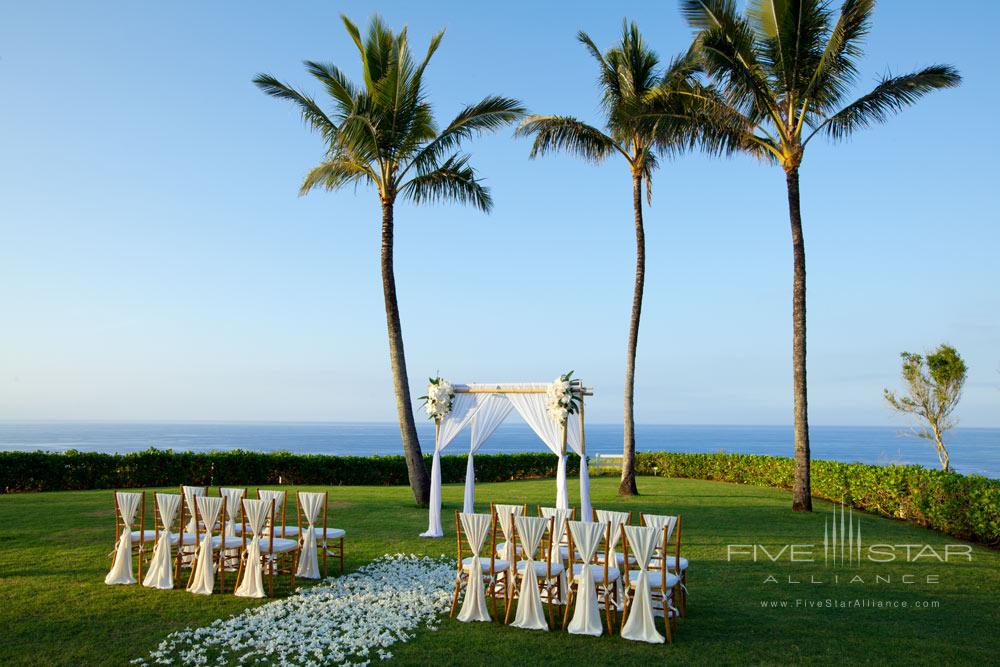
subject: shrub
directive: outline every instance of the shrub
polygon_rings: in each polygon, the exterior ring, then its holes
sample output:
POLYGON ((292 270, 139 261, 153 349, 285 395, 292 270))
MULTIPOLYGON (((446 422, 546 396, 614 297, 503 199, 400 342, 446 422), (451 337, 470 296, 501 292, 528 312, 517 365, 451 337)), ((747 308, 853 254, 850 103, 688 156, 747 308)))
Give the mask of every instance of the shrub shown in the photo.
MULTIPOLYGON (((0 491, 9 492, 164 487, 182 484, 249 486, 283 484, 320 485, 406 485, 408 477, 403 456, 362 457, 268 453, 235 450, 201 453, 152 450, 121 455, 97 453, 0 452, 0 491)), ((960 538, 1000 547, 1000 480, 910 466, 882 466, 826 461, 812 461, 812 495, 892 518, 911 521, 960 538)), ((642 475, 713 480, 787 489, 792 487, 794 464, 791 458, 725 453, 704 454, 659 452, 637 454, 637 472, 642 475)), ((556 476, 557 457, 547 453, 476 455, 476 477, 478 482, 495 482, 556 476)), ((442 480, 446 483, 461 483, 465 478, 466 455, 442 455, 442 480)), ((568 457, 568 474, 578 474, 579 458, 568 457)))

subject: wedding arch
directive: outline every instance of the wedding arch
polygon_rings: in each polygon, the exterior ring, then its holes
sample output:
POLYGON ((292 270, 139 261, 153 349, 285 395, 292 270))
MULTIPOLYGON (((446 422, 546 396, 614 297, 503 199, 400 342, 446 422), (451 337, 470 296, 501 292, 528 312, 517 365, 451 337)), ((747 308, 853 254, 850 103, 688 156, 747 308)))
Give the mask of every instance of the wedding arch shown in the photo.
POLYGON ((441 454, 463 429, 471 425, 470 445, 468 451, 463 512, 473 512, 475 479, 474 455, 512 411, 516 410, 533 431, 558 458, 556 481, 556 508, 569 509, 566 474, 567 447, 580 457, 580 501, 582 518, 589 522, 591 514, 589 474, 586 458, 584 418, 584 398, 593 395, 592 388, 586 387, 580 380, 570 379, 571 372, 551 383, 449 384, 440 378, 432 379, 427 398, 427 412, 435 419, 435 446, 432 462, 428 528, 421 537, 442 537, 441 512, 441 454))

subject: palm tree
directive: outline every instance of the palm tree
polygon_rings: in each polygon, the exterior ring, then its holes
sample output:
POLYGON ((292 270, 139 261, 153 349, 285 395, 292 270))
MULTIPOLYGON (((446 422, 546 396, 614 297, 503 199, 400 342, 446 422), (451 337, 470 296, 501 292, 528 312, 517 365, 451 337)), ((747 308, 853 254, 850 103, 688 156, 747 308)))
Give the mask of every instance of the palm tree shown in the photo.
POLYGON ((628 164, 632 180, 632 199, 636 245, 636 269, 627 345, 624 397, 624 447, 620 495, 638 495, 635 472, 634 401, 635 364, 645 276, 645 245, 642 194, 645 184, 647 204, 651 202, 651 175, 658 165, 657 147, 667 154, 689 147, 698 139, 695 107, 702 98, 711 97, 711 92, 697 83, 695 62, 690 54, 676 58, 661 70, 658 55, 649 48, 635 23, 625 22, 619 42, 604 54, 584 31, 578 32, 578 39, 598 63, 604 115, 604 129, 596 127, 570 116, 534 115, 524 118, 515 134, 535 136, 530 156, 534 158, 552 150, 565 150, 593 163, 600 163, 610 156, 620 156, 628 164))
POLYGON ((443 30, 433 37, 423 59, 416 65, 409 50, 406 29, 395 35, 377 15, 371 19, 366 37, 346 16, 341 16, 348 34, 359 50, 364 80, 356 85, 334 64, 305 61, 305 69, 322 85, 330 100, 329 114, 313 98, 267 74, 259 74, 253 81, 268 95, 295 103, 308 127, 320 133, 326 145, 325 159, 307 173, 299 191, 302 196, 318 186, 329 191, 360 184, 375 186, 382 207, 381 269, 395 398, 410 484, 418 505, 428 504, 429 481, 416 431, 409 388, 393 268, 394 208, 398 196, 419 204, 440 201, 457 201, 489 213, 492 203, 490 192, 480 181, 466 154, 457 152, 462 141, 476 134, 492 131, 517 120, 525 112, 521 104, 513 99, 493 95, 463 109, 443 130, 437 130, 422 82, 423 73, 443 36, 443 30))
POLYGON ((695 46, 705 72, 718 83, 727 103, 716 109, 720 126, 730 133, 729 149, 741 150, 780 165, 785 172, 793 253, 793 368, 795 468, 793 511, 811 511, 806 366, 806 266, 799 193, 799 170, 807 144, 820 133, 836 140, 848 138, 856 130, 887 121, 891 116, 933 90, 957 86, 961 80, 956 68, 946 65, 934 65, 909 74, 883 77, 870 92, 845 105, 844 99, 855 82, 864 39, 869 30, 874 0, 845 0, 836 16, 825 0, 751 0, 746 15, 738 14, 734 0, 681 0, 682 12, 697 31, 695 46))

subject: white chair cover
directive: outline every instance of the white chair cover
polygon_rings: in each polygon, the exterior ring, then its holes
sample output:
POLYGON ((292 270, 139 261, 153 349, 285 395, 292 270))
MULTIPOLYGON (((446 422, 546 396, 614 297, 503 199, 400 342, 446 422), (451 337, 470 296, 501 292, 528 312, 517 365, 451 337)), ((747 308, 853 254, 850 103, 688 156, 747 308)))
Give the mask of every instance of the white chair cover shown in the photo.
POLYGON ((566 521, 570 519, 572 515, 572 511, 563 509, 547 507, 541 507, 540 510, 543 517, 547 519, 551 518, 554 519, 553 528, 553 533, 551 537, 553 545, 553 553, 558 556, 559 550, 559 546, 565 537, 566 521))
POLYGON ((428 512, 428 529, 419 536, 436 538, 444 535, 441 523, 441 453, 469 422, 475 414, 477 407, 476 395, 469 393, 456 393, 453 399, 451 412, 442 419, 439 427, 436 432, 435 447, 432 460, 431 485, 428 512))
POLYGON ((472 551, 472 559, 467 581, 466 591, 461 609, 457 619, 462 622, 483 621, 487 622, 491 620, 486 604, 483 582, 482 560, 480 556, 482 548, 491 525, 492 516, 486 514, 460 513, 460 521, 468 543, 472 551))
POLYGON ((515 516, 515 526, 523 547, 524 560, 518 563, 518 568, 523 570, 516 616, 512 625, 523 629, 550 630, 545 620, 535 567, 535 556, 548 523, 547 519, 541 517, 515 516))
POLYGON ((214 589, 215 575, 212 542, 213 527, 218 519, 224 501, 223 497, 210 497, 202 495, 196 497, 197 505, 201 520, 204 524, 204 534, 198 548, 192 579, 186 590, 195 594, 211 595, 214 589))
POLYGON ((492 435, 513 409, 513 404, 502 394, 475 394, 478 407, 472 420, 469 455, 467 459, 463 511, 469 513, 474 512, 475 475, 474 470, 474 455, 492 435))
POLYGON ((240 512, 241 502, 245 495, 245 489, 239 488, 230 488, 222 487, 219 494, 226 499, 226 521, 223 534, 230 537, 236 536, 235 526, 240 519, 240 512))
POLYGON ((195 515, 195 498, 199 496, 205 496, 208 488, 199 486, 181 486, 187 508, 189 517, 188 522, 184 530, 189 533, 195 533, 197 529, 195 515))
POLYGON ((260 546, 260 541, 270 517, 273 499, 243 499, 243 506, 247 521, 246 529, 252 533, 252 538, 246 548, 242 579, 234 594, 239 597, 258 598, 265 598, 260 546))
POLYGON ((316 579, 320 578, 320 574, 318 562, 317 543, 315 535, 316 524, 326 500, 326 494, 319 492, 300 492, 298 497, 301 505, 301 509, 308 525, 302 539, 301 552, 295 577, 316 579))
POLYGON ((590 565, 606 528, 602 523, 570 521, 568 525, 574 542, 574 547, 581 555, 583 566, 576 577, 578 586, 573 618, 568 626, 567 631, 573 634, 600 636, 603 632, 598 605, 593 571, 590 565))
POLYGON ((171 534, 172 524, 180 506, 181 496, 177 494, 156 493, 155 497, 160 517, 162 531, 157 539, 147 573, 141 585, 156 589, 169 590, 173 588, 173 561, 171 551, 171 534))
POLYGON ((513 535, 511 525, 511 517, 522 516, 524 508, 522 505, 496 504, 494 506, 504 539, 504 544, 498 548, 498 557, 512 562, 516 560, 516 556, 512 551, 512 545, 513 535))
POLYGON ((611 533, 605 556, 610 566, 617 566, 617 560, 616 547, 621 535, 621 526, 628 521, 629 514, 625 512, 598 510, 596 512, 597 523, 603 524, 610 524, 611 533))
POLYGON ((105 583, 109 585, 123 584, 121 585, 135 584, 136 580, 132 575, 132 541, 131 537, 133 521, 142 499, 142 493, 126 492, 116 492, 116 498, 119 514, 123 522, 123 529, 118 538, 116 550, 112 567, 105 579, 105 583))
MULTIPOLYGON (((655 528, 625 525, 625 531, 628 542, 639 568, 639 572, 635 585, 635 595, 629 610, 629 614, 621 633, 622 638, 651 643, 664 643, 664 637, 656 630, 651 597, 648 572, 649 563, 662 535, 662 531, 655 528)), ((665 623, 670 621, 665 616, 665 623)))

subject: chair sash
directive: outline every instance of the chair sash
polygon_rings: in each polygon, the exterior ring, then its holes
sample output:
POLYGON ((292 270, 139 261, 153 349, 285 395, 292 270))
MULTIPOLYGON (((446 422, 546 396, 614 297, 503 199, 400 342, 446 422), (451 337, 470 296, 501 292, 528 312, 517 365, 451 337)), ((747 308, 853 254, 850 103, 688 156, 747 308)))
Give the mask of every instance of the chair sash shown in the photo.
MULTIPOLYGON (((664 643, 664 638, 656 629, 652 605, 648 572, 649 563, 658 545, 659 539, 664 532, 655 528, 625 525, 626 538, 639 568, 639 572, 635 587, 635 593, 626 622, 621 632, 621 636, 626 639, 651 643, 664 643)), ((669 618, 665 617, 665 622, 669 622, 669 618)))
POLYGON ((326 500, 326 494, 319 492, 306 493, 301 491, 298 496, 301 509, 307 523, 307 528, 302 536, 301 551, 295 577, 316 579, 320 578, 317 549, 317 543, 315 535, 316 524, 326 500))
POLYGON ((482 621, 487 622, 491 620, 486 604, 483 582, 483 574, 480 556, 486 537, 490 529, 492 518, 489 514, 460 513, 460 521, 468 544, 472 551, 472 562, 469 571, 463 603, 456 620, 463 622, 482 621))
POLYGON ((193 533, 197 532, 196 513, 196 497, 205 496, 207 491, 206 487, 194 486, 181 486, 188 512, 189 518, 188 525, 184 528, 184 532, 193 533))
POLYGON ((611 533, 609 542, 607 546, 605 557, 609 566, 617 566, 617 561, 616 546, 621 534, 621 526, 628 521, 629 514, 626 512, 621 512, 601 510, 596 510, 597 522, 603 524, 610 524, 610 529, 611 533))
POLYGON ((271 513, 273 505, 273 500, 251 499, 243 499, 243 506, 247 521, 246 529, 252 533, 252 538, 246 548, 242 579, 234 594, 239 597, 260 598, 265 597, 262 563, 260 548, 260 541, 271 513))
POLYGON ((572 510, 567 510, 549 507, 541 507, 540 510, 543 517, 547 519, 552 518, 554 520, 551 538, 553 549, 554 557, 559 559, 559 545, 563 543, 565 536, 566 521, 572 517, 572 510))
POLYGON ((606 529, 604 523, 569 521, 568 525, 576 550, 580 552, 583 563, 578 578, 578 586, 573 618, 567 628, 569 633, 595 636, 599 636, 603 633, 597 599, 596 588, 591 563, 606 529))
POLYGON ((126 585, 136 583, 136 579, 132 576, 132 541, 131 537, 133 521, 142 499, 142 493, 126 492, 116 492, 116 499, 119 514, 123 522, 123 528, 121 533, 118 537, 114 559, 112 567, 105 579, 105 583, 109 585, 121 584, 126 585))
POLYGON ((245 495, 245 490, 241 488, 232 488, 222 487, 219 494, 226 499, 226 514, 223 535, 231 537, 236 536, 235 526, 239 519, 241 503, 245 495))
MULTIPOLYGON (((661 532, 665 527, 667 530, 666 538, 668 543, 670 542, 677 524, 677 516, 647 514, 643 514, 643 522, 645 526, 654 528, 661 532)), ((660 548, 660 544, 656 544, 656 548, 660 548)))
POLYGON ((516 530, 523 546, 524 568, 519 595, 519 602, 513 626, 525 629, 549 630, 544 614, 534 563, 534 559, 549 520, 541 517, 515 516, 516 530))
MULTIPOLYGON (((258 498, 266 502, 274 500, 274 522, 283 522, 281 518, 286 498, 286 492, 282 490, 258 490, 258 498)), ((273 536, 280 537, 284 537, 279 532, 273 536)), ((270 523, 270 515, 268 519, 270 523)), ((271 527, 267 526, 268 530, 271 527)))
POLYGON ((204 534, 199 544, 192 578, 187 588, 189 592, 196 594, 211 595, 214 589, 215 575, 212 541, 213 528, 218 520, 224 501, 224 497, 211 497, 200 495, 195 498, 201 521, 204 525, 204 534))
POLYGON ((513 553, 512 548, 513 533, 511 523, 511 518, 522 515, 524 509, 523 505, 495 504, 494 506, 504 539, 506 544, 498 553, 499 558, 513 562, 516 561, 516 554, 513 553))
POLYGON ((158 509, 161 525, 161 530, 154 548, 148 571, 142 582, 143 586, 156 589, 169 590, 173 588, 173 564, 171 550, 171 531, 174 519, 180 506, 181 498, 180 494, 172 494, 156 493, 155 498, 158 509))

